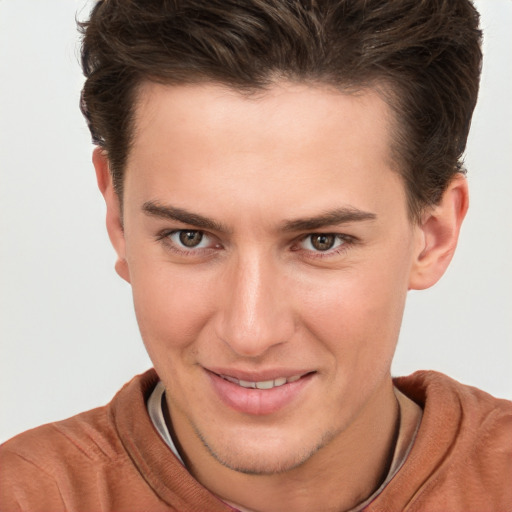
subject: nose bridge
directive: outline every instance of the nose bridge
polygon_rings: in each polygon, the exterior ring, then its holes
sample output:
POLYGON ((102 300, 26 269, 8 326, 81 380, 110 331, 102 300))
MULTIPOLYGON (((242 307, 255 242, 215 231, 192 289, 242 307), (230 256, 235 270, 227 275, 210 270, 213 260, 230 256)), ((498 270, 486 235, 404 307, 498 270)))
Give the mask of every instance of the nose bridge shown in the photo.
POLYGON ((260 249, 255 248, 239 256, 233 262, 228 274, 225 292, 228 297, 223 306, 220 336, 237 354, 248 357, 257 357, 267 351, 271 347, 286 342, 290 337, 293 331, 293 316, 285 300, 285 292, 277 263, 260 249))

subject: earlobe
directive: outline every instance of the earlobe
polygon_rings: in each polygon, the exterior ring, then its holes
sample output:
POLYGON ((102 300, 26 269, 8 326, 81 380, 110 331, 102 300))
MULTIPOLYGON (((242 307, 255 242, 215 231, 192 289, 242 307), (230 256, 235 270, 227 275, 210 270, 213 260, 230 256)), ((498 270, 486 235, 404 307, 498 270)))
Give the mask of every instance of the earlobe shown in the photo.
POLYGON ((426 211, 418 227, 419 233, 418 242, 410 275, 409 288, 419 290, 431 287, 439 280, 446 270, 455 252, 462 223, 467 211, 469 200, 467 182, 463 174, 457 174, 452 180, 443 195, 439 203, 426 211))
POLYGON ((105 151, 101 148, 96 148, 93 153, 93 164, 95 168, 98 187, 105 200, 107 210, 106 217, 106 225, 110 240, 117 254, 117 260, 115 265, 115 269, 119 276, 130 282, 129 270, 126 258, 126 247, 122 220, 121 209, 119 198, 114 188, 110 171, 108 157, 105 151))

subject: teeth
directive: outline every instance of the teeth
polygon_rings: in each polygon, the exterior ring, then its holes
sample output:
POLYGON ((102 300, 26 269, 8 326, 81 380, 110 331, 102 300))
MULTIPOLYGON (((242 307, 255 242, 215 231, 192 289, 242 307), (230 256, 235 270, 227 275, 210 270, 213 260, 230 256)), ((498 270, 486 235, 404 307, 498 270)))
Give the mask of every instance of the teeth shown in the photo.
POLYGON ((272 380, 255 382, 240 380, 230 376, 222 375, 222 378, 232 383, 237 384, 242 387, 252 389, 257 389, 266 390, 281 386, 287 383, 297 382, 301 377, 300 375, 293 376, 289 378, 279 378, 272 380))
POLYGON ((274 387, 274 381, 272 380, 268 380, 270 381, 266 381, 256 382, 256 388, 259 389, 270 389, 274 387))
POLYGON ((258 383, 247 381, 241 380, 240 379, 239 384, 241 387, 250 388, 256 388, 256 384, 258 383))

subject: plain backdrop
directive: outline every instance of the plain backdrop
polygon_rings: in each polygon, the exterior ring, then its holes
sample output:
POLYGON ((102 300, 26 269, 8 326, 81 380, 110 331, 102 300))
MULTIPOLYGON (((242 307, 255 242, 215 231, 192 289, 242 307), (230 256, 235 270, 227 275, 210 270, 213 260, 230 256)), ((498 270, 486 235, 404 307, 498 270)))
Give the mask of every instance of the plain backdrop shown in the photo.
MULTIPOLYGON (((114 274, 114 257, 104 226, 105 207, 95 184, 89 134, 77 106, 82 79, 78 61, 78 39, 74 16, 84 20, 91 6, 82 0, 0 0, 0 441, 39 424, 60 419, 108 402, 116 391, 133 376, 151 366, 140 339, 133 312, 129 286, 114 274)), ((463 230, 458 250, 450 269, 440 283, 430 290, 410 294, 392 373, 407 374, 419 369, 436 369, 501 397, 512 397, 512 98, 512 0, 478 0, 485 37, 482 88, 470 136, 466 158, 472 203, 463 230)))

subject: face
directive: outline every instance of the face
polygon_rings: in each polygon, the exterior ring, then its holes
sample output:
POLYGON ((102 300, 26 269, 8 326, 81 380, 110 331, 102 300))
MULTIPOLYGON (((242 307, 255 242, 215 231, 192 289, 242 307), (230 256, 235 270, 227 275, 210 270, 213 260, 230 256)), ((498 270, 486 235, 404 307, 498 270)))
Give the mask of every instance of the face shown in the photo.
POLYGON ((174 430, 184 448, 198 446, 223 465, 244 472, 269 473, 288 470, 304 462, 344 434, 370 406, 375 407, 389 389, 390 366, 398 336, 413 260, 418 244, 418 228, 409 222, 404 187, 390 157, 391 114, 385 103, 372 91, 350 96, 324 88, 281 83, 256 96, 245 96, 217 85, 177 86, 147 85, 142 92, 137 112, 135 141, 127 165, 124 194, 124 235, 117 248, 122 260, 120 273, 131 282, 138 321, 147 350, 165 387, 174 430))

